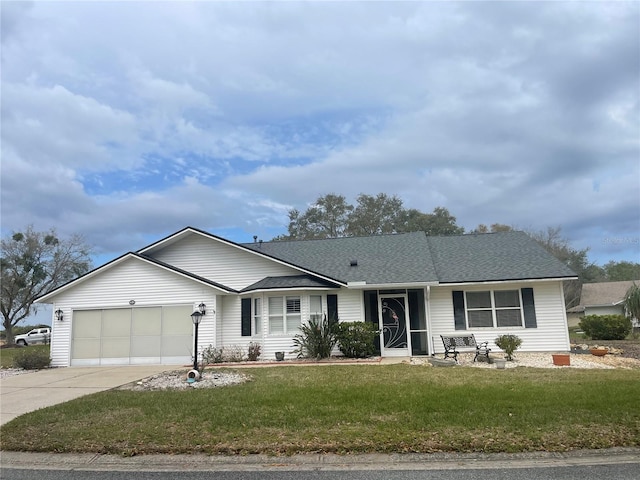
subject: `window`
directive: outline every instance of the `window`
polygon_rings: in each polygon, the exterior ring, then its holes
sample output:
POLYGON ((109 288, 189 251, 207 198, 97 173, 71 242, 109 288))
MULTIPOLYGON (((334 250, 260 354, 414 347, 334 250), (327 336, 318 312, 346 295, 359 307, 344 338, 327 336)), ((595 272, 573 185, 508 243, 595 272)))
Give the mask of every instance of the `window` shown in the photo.
POLYGON ((297 333, 301 324, 301 306, 300 297, 286 297, 286 331, 289 333, 297 333))
POLYGON ((322 320, 322 297, 319 295, 310 295, 310 307, 309 311, 310 315, 310 319, 318 321, 322 320))
POLYGON ((286 297, 269 297, 268 302, 269 330, 269 334, 297 334, 301 323, 301 304, 299 296, 288 296, 286 297))
POLYGON ((280 334, 284 333, 283 308, 283 297, 269 297, 269 334, 280 334))
POLYGON ((515 327, 522 327, 522 313, 520 295, 520 290, 505 290, 503 291, 488 291, 466 292, 466 308, 467 320, 469 328, 515 327))
POLYGON ((261 335, 262 317, 261 302, 261 298, 254 298, 253 301, 253 335, 261 335))

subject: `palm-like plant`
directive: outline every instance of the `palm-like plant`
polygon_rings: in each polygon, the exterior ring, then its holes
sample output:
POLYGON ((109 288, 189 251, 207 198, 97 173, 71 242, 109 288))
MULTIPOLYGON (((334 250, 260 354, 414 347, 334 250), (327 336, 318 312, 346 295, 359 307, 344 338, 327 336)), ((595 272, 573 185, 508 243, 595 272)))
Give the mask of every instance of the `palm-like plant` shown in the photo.
POLYGON ((638 320, 640 320, 640 286, 634 282, 632 286, 627 290, 623 303, 626 310, 629 316, 638 320))

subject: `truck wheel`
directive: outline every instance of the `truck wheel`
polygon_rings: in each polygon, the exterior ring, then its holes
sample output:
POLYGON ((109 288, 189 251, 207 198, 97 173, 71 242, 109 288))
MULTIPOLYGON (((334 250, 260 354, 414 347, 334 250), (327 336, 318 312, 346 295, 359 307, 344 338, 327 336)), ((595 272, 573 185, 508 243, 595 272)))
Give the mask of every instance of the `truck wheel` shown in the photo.
POLYGON ((21 339, 16 342, 18 346, 23 347, 27 346, 27 344, 25 340, 21 339))

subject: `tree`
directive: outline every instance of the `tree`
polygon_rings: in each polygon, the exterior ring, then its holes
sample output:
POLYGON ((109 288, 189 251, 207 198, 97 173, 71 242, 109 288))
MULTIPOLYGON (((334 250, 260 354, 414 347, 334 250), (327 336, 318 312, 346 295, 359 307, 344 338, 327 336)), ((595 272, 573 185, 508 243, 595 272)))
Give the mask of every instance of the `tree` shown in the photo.
POLYGON ((298 240, 398 233, 423 231, 428 235, 450 235, 464 233, 464 229, 456 225, 456 219, 445 207, 436 207, 431 214, 424 213, 416 209, 404 209, 402 200, 395 195, 389 196, 383 192, 375 196, 360 194, 357 198, 357 207, 349 205, 343 195, 329 194, 318 198, 315 203, 302 213, 296 209, 289 210, 288 234, 277 236, 272 240, 298 240))
POLYGON ((464 227, 459 227, 456 223, 456 217, 452 216, 446 207, 436 207, 431 214, 421 212, 415 209, 406 210, 404 214, 404 223, 401 231, 407 232, 422 231, 430 236, 441 235, 458 235, 464 233, 464 227))
POLYGON ((349 236, 361 236, 396 233, 396 229, 402 218, 404 210, 402 200, 395 195, 390 197, 383 193, 379 193, 376 197, 364 194, 360 194, 357 198, 358 205, 353 210, 349 216, 347 231, 349 236))
POLYGON ((515 230, 513 226, 498 223, 494 223, 489 227, 484 224, 480 224, 470 233, 482 234, 486 233, 507 232, 515 230))
POLYGON ((590 276, 597 274, 597 269, 594 269, 594 264, 588 260, 587 256, 589 249, 576 250, 570 246, 568 240, 561 235, 561 227, 547 227, 547 229, 535 232, 532 231, 526 232, 550 253, 574 271, 578 275, 578 280, 574 281, 565 281, 564 286, 566 308, 570 308, 579 304, 582 284, 589 282, 594 281, 590 276))
POLYGON ((1 255, 0 259, 1 277, 0 313, 2 317, 8 344, 12 344, 14 338, 13 327, 26 318, 36 310, 33 304, 36 299, 63 284, 85 273, 91 268, 90 250, 81 236, 75 235, 67 239, 59 239, 54 229, 44 232, 35 231, 31 225, 23 232, 15 232, 1 240, 1 255))
POLYGON ((334 238, 345 236, 349 215, 354 207, 348 204, 344 196, 331 193, 317 199, 315 203, 311 206, 302 214, 296 209, 289 210, 289 219, 288 234, 276 237, 272 240, 292 240, 334 238))
POLYGON ((618 261, 620 262, 610 261, 602 267, 605 273, 606 279, 610 281, 640 280, 640 264, 627 261, 618 261))

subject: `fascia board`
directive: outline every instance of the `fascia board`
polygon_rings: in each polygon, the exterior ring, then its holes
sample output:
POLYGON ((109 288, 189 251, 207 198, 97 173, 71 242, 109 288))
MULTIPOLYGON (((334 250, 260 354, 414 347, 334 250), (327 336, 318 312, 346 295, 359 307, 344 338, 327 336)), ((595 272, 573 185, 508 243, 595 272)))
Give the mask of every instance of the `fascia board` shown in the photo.
POLYGON ((403 289, 419 287, 421 288, 431 286, 436 286, 441 285, 437 282, 422 282, 400 283, 368 284, 365 282, 349 282, 346 287, 352 290, 369 289, 403 289))
POLYGON ((457 282, 440 282, 438 286, 462 286, 485 285, 501 284, 518 283, 535 283, 555 281, 577 280, 579 278, 577 277, 564 277, 542 278, 530 279, 532 278, 503 280, 485 281, 457 282))

